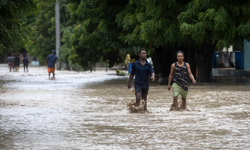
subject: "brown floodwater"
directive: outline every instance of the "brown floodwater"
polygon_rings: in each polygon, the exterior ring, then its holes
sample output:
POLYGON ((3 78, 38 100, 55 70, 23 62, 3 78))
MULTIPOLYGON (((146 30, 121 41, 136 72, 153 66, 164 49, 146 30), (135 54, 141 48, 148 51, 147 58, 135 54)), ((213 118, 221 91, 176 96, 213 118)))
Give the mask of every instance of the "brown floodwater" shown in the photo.
POLYGON ((127 89, 127 77, 116 76, 115 71, 90 73, 88 72, 81 73, 64 71, 56 71, 56 80, 48 80, 45 67, 35 68, 29 68, 30 73, 16 72, 8 72, 6 67, 0 67, 0 149, 250 149, 250 83, 237 82, 217 83, 190 85, 187 101, 187 107, 192 111, 169 111, 172 101, 172 91, 167 91, 167 86, 150 82, 150 88, 148 98, 148 106, 149 112, 145 113, 130 113, 127 108, 127 102, 135 99, 134 93, 127 89))

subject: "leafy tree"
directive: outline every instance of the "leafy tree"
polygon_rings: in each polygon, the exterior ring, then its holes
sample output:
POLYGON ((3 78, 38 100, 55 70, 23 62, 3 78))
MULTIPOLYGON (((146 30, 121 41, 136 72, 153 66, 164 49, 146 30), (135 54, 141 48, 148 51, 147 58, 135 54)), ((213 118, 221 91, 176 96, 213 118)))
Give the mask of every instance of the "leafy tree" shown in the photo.
POLYGON ((51 3, 47 6, 42 7, 40 12, 35 21, 32 28, 35 32, 33 34, 33 43, 30 44, 28 48, 28 51, 30 55, 37 57, 40 62, 40 63, 44 63, 46 58, 51 52, 51 50, 55 49, 55 4, 53 3, 51 3))
POLYGON ((2 0, 0 4, 0 54, 2 54, 6 53, 10 51, 15 51, 19 49, 24 46, 30 41, 29 36, 30 38, 31 29, 23 24, 22 19, 24 15, 25 16, 36 11, 36 5, 35 1, 31 0, 24 0, 20 1, 10 0, 2 0))
POLYGON ((143 47, 150 51, 154 52, 153 58, 155 70, 157 74, 162 74, 163 78, 169 76, 171 63, 176 60, 175 52, 180 49, 186 53, 192 53, 193 55, 186 55, 189 57, 185 57, 192 65, 192 71, 195 72, 195 63, 193 57, 194 53, 190 47, 193 47, 193 42, 189 36, 183 36, 180 30, 180 23, 177 17, 185 8, 189 1, 183 0, 168 0, 164 1, 158 0, 138 0, 136 1, 130 0, 126 7, 122 12, 117 15, 117 19, 118 25, 123 27, 123 30, 119 37, 122 41, 131 45, 139 47, 143 47))
MULTIPOLYGON (((102 1, 82 0, 83 1, 70 0, 69 8, 73 19, 79 21, 79 25, 75 27, 73 39, 73 50, 75 57, 82 57, 82 55, 91 56, 88 54, 95 52, 97 58, 104 53, 106 58, 113 57, 117 57, 130 49, 134 50, 139 47, 144 47, 161 57, 160 70, 170 70, 170 64, 176 59, 175 52, 179 49, 183 50, 187 55, 187 59, 191 64, 194 75, 197 64, 198 74, 197 80, 201 82, 210 82, 210 76, 212 56, 216 47, 223 46, 227 46, 240 42, 244 39, 249 40, 249 2, 241 0, 220 1, 212 0, 152 0, 138 0, 120 1, 106 0, 102 1), (87 51, 79 56, 75 49, 87 51)), ((167 76, 169 71, 165 71, 161 73, 167 76)), ((120 60, 120 58, 113 61, 114 62, 120 60)), ((92 57, 84 57, 86 58, 93 59, 92 57)))
POLYGON ((70 54, 70 50, 72 47, 71 43, 70 42, 71 35, 73 34, 73 26, 70 26, 64 29, 64 30, 62 39, 61 39, 64 44, 61 46, 60 53, 60 60, 61 62, 65 62, 66 64, 66 68, 68 68, 70 64, 69 59, 70 54))
POLYGON ((71 14, 71 18, 76 21, 77 21, 78 25, 74 29, 74 33, 71 40, 73 46, 72 50, 72 54, 70 57, 71 60, 76 62, 80 65, 86 68, 90 68, 88 62, 94 63, 100 60, 101 56, 104 58, 109 59, 109 65, 111 68, 114 62, 121 62, 124 57, 125 60, 125 56, 118 55, 117 51, 127 51, 123 48, 129 47, 125 43, 118 39, 120 33, 123 28, 119 27, 115 21, 117 14, 124 9, 127 0, 98 0, 94 1, 90 0, 84 0, 80 1, 76 0, 69 0, 69 4, 68 7, 71 14))
MULTIPOLYGON (((51 52, 51 50, 55 49, 55 3, 53 3, 49 1, 49 2, 44 3, 44 2, 39 3, 40 12, 32 26, 35 32, 33 34, 33 40, 31 44, 29 44, 28 49, 29 54, 38 58, 41 64, 43 64, 46 58, 51 52)), ((61 60, 61 56, 59 56, 59 61, 64 61, 68 64, 68 60, 66 59, 65 58, 69 52, 66 49, 66 47, 71 48, 68 43, 64 46, 64 42, 67 42, 64 38, 64 32, 66 32, 66 40, 68 36, 69 38, 69 31, 66 27, 72 26, 74 22, 70 19, 69 13, 67 9, 67 4, 65 0, 61 0, 60 3, 60 12, 61 30, 61 34, 62 40, 61 45, 63 49, 61 52, 63 57, 62 60, 61 60), (67 54, 62 54, 65 52, 67 54)))
POLYGON ((164 1, 158 0, 139 0, 135 1, 131 0, 126 7, 122 12, 117 15, 117 19, 118 25, 123 27, 123 31, 119 38, 130 45, 135 45, 141 47, 145 47, 154 49, 160 47, 173 46, 180 45, 186 42, 184 38, 181 35, 179 31, 179 23, 177 19, 178 14, 181 13, 188 1, 182 0, 176 1, 178 0, 168 0, 164 1))
POLYGON ((196 63, 198 67, 198 81, 207 82, 209 81, 210 75, 212 56, 215 50, 215 46, 220 47, 226 46, 227 47, 234 44, 241 43, 245 39, 250 40, 250 5, 250 1, 238 0, 232 0, 228 1, 224 0, 219 1, 215 0, 191 0, 186 7, 184 12, 183 12, 177 17, 181 23, 181 32, 185 35, 191 35, 192 38, 196 45, 199 45, 199 49, 196 53, 196 63))

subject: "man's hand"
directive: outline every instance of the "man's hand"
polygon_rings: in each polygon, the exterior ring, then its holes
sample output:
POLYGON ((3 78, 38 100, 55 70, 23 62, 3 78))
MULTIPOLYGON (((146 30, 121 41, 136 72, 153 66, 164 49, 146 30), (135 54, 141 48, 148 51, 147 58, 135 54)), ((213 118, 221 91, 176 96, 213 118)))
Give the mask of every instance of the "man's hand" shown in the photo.
POLYGON ((131 84, 129 82, 127 86, 128 88, 129 90, 131 88, 131 84))
POLYGON ((155 77, 153 76, 151 76, 152 81, 154 82, 155 81, 155 77))
POLYGON ((170 91, 171 87, 172 86, 168 85, 168 91, 170 91))
POLYGON ((196 80, 194 79, 192 80, 193 84, 196 84, 196 80))
POLYGON ((46 66, 46 62, 44 65, 46 66))

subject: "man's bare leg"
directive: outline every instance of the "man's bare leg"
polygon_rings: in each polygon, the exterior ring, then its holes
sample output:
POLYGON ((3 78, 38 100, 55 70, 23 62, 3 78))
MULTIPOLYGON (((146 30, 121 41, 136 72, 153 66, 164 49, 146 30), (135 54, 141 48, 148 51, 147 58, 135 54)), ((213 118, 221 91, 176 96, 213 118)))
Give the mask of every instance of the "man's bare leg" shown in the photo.
POLYGON ((135 106, 140 106, 141 94, 142 93, 136 93, 136 102, 135 106))
POLYGON ((9 65, 10 73, 11 71, 11 67, 13 66, 9 65))
POLYGON ((53 71, 53 78, 55 78, 55 73, 53 71))
POLYGON ((178 96, 175 96, 173 99, 173 105, 174 107, 178 107, 178 96))
POLYGON ((146 100, 145 101, 144 111, 145 110, 147 110, 147 95, 142 95, 142 99, 146 100))
POLYGON ((49 78, 50 80, 50 73, 48 73, 49 78))
POLYGON ((186 98, 182 98, 182 106, 184 110, 186 107, 186 98))

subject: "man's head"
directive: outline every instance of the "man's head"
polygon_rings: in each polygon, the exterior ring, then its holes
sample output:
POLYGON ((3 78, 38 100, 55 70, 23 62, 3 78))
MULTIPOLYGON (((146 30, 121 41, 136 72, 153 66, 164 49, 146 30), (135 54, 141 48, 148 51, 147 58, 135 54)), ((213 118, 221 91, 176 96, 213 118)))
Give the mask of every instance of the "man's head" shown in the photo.
POLYGON ((26 54, 24 54, 24 57, 26 57, 26 54))
POLYGON ((184 53, 183 52, 179 50, 176 54, 177 56, 177 60, 179 61, 183 61, 184 59, 184 53))
POLYGON ((140 58, 145 60, 146 58, 146 49, 142 48, 139 50, 139 56, 140 58))
POLYGON ((52 50, 52 54, 56 54, 56 50, 52 50))

